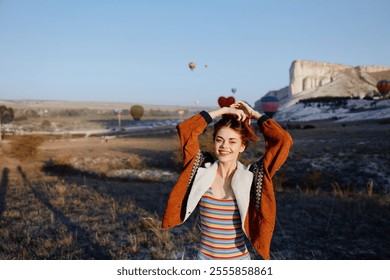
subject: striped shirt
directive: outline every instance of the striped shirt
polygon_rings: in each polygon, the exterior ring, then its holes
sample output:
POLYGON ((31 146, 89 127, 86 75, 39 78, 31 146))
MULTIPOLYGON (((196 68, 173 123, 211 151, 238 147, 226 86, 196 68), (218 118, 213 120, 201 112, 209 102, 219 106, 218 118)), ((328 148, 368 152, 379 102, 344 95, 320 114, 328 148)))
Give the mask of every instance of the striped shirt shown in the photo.
POLYGON ((245 242, 244 234, 241 225, 241 219, 235 197, 233 196, 227 199, 219 199, 215 198, 210 187, 202 197, 199 204, 200 208, 201 228, 201 245, 200 252, 206 257, 213 259, 247 259, 249 255, 245 242))

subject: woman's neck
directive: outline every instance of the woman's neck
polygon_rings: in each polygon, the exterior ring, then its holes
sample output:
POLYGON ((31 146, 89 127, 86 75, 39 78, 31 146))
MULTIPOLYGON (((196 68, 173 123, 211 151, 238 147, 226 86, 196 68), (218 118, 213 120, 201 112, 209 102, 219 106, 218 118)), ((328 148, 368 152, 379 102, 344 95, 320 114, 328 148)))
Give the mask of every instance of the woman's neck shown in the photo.
POLYGON ((219 162, 218 167, 218 172, 222 178, 227 178, 232 176, 237 167, 237 162, 235 161, 233 162, 224 162, 226 163, 219 162))

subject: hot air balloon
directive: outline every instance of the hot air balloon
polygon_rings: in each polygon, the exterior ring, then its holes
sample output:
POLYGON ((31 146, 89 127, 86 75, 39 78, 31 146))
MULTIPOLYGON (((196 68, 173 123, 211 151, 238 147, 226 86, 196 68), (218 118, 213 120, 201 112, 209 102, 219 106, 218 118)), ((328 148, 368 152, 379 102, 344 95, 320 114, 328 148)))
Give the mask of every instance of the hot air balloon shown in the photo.
POLYGON ((144 108, 140 105, 135 105, 131 107, 130 112, 130 113, 133 118, 133 119, 139 121, 142 116, 144 112, 144 108))
POLYGON ((195 70, 196 64, 194 62, 190 62, 188 65, 191 70, 192 72, 194 68, 195 70))
POLYGON ((378 80, 377 87, 378 91, 380 92, 383 97, 387 95, 390 91, 390 81, 386 80, 380 80, 379 82, 378 80))
POLYGON ((183 117, 185 113, 185 109, 181 108, 177 110, 179 117, 183 117))
POLYGON ((114 114, 118 120, 118 126, 121 127, 121 116, 123 111, 120 109, 117 109, 113 110, 113 112, 114 114))
POLYGON ((218 103, 221 108, 224 107, 228 107, 232 104, 235 103, 235 98, 232 96, 227 97, 227 98, 223 96, 220 96, 218 99, 218 103))
POLYGON ((236 88, 232 88, 231 90, 233 94, 235 94, 237 90, 236 88))
POLYGON ((261 107, 265 114, 271 118, 272 118, 275 113, 276 113, 279 106, 279 101, 277 97, 271 96, 266 96, 262 98, 261 97, 260 104, 261 102, 261 107))

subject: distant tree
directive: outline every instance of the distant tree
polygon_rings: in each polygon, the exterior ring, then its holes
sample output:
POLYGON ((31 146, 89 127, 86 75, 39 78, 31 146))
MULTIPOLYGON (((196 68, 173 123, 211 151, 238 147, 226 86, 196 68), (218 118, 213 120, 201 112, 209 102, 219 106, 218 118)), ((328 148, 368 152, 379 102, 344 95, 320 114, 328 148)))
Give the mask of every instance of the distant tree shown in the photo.
POLYGON ((6 124, 12 122, 14 118, 14 112, 12 108, 1 105, 0 108, 0 124, 6 124))
POLYGON ((46 119, 41 122, 41 127, 44 129, 50 129, 51 127, 51 122, 48 120, 46 119))
POLYGON ((14 112, 12 108, 1 105, 0 108, 0 142, 2 139, 2 125, 5 124, 12 122, 14 118, 14 112))
POLYGON ((40 117, 39 113, 36 111, 32 109, 29 109, 25 111, 24 115, 28 118, 36 118, 40 117))

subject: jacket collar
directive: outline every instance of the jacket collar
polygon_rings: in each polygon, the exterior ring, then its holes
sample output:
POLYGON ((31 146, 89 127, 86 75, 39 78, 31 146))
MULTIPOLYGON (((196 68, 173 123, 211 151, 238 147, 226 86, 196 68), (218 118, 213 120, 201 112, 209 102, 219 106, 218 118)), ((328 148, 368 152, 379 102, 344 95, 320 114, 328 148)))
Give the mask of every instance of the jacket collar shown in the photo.
MULTIPOLYGON (((253 179, 253 173, 249 171, 247 167, 246 167, 241 163, 237 161, 237 168, 233 176, 231 184, 237 203, 241 217, 242 225, 244 225, 244 223, 249 205, 250 191, 253 179)), ((241 227, 244 229, 244 226, 241 227)))
MULTIPOLYGON (((185 219, 186 220, 196 207, 202 196, 212 184, 215 178, 217 171, 219 161, 218 160, 213 163, 206 163, 205 167, 200 167, 197 171, 188 199, 187 204, 187 209, 185 219)), ((244 223, 249 203, 250 190, 252 183, 253 177, 253 173, 248 170, 249 169, 237 160, 237 168, 232 178, 232 186, 233 192, 235 196, 241 217, 242 223, 244 223)))

